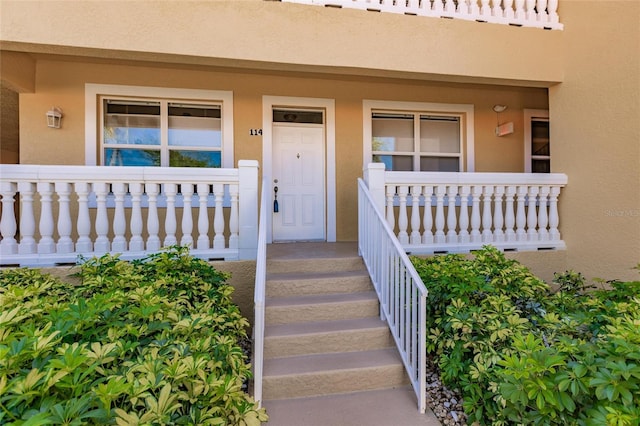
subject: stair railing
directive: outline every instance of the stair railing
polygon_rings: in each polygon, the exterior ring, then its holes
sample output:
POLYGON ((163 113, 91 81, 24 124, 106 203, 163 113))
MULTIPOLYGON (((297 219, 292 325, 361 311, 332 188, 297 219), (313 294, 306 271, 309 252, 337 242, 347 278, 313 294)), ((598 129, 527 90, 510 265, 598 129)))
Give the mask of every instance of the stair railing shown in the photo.
POLYGON ((380 317, 388 324, 417 397, 419 412, 424 413, 426 409, 426 306, 427 290, 405 252, 376 205, 367 186, 362 179, 358 179, 358 240, 359 252, 366 265, 380 302, 380 317))
POLYGON ((253 355, 253 395, 260 408, 262 405, 262 395, 264 352, 265 305, 266 268, 267 236, 266 228, 267 212, 267 195, 266 191, 269 186, 267 179, 263 179, 262 185, 258 229, 258 243, 256 265, 254 299, 253 355))

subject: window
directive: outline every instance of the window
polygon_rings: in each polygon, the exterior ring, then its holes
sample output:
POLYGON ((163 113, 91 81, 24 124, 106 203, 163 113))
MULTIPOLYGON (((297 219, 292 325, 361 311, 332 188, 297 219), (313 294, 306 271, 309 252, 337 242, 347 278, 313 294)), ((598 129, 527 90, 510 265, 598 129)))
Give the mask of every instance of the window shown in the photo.
POLYGON ((85 108, 86 118, 85 133, 86 165, 122 166, 220 167, 233 168, 233 92, 187 89, 175 89, 131 86, 86 84, 85 89, 85 108))
POLYGON ((548 110, 537 110, 525 109, 525 172, 530 173, 550 173, 550 139, 548 110))
POLYGON ((161 166, 184 167, 221 167, 221 105, 213 104, 186 103, 162 100, 144 101, 107 98, 102 98, 103 116, 102 165, 113 166, 161 166))
POLYGON ((455 172, 466 171, 473 171, 473 105, 407 103, 380 101, 364 101, 365 120, 364 125, 365 146, 364 151, 364 163, 381 162, 385 164, 385 169, 395 171, 424 171, 455 172), (468 161, 464 163, 465 153, 468 161))

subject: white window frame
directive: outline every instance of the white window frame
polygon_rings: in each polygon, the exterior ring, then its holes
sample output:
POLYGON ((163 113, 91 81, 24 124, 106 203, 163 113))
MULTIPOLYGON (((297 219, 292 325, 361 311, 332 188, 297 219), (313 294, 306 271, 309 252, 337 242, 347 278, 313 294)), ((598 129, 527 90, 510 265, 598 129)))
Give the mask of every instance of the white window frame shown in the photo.
MULTIPOLYGON (((525 173, 532 173, 532 160, 537 158, 531 154, 532 139, 531 135, 532 129, 532 121, 537 119, 541 121, 549 121, 549 111, 544 109, 524 109, 524 169, 525 173)), ((551 163, 551 156, 539 157, 542 159, 548 159, 551 163)))
POLYGON ((373 112, 408 113, 427 115, 432 114, 459 117, 463 132, 461 136, 460 158, 461 172, 472 172, 475 170, 474 159, 474 104, 453 104, 410 102, 367 100, 363 100, 363 167, 372 162, 372 149, 371 145, 372 137, 372 116, 373 112))
POLYGON ((116 97, 124 97, 178 100, 188 102, 218 103, 221 107, 222 153, 221 168, 234 168, 233 104, 233 91, 223 91, 192 89, 168 88, 141 86, 113 85, 85 83, 85 165, 98 165, 98 150, 101 144, 99 136, 102 132, 101 125, 101 98, 116 97))

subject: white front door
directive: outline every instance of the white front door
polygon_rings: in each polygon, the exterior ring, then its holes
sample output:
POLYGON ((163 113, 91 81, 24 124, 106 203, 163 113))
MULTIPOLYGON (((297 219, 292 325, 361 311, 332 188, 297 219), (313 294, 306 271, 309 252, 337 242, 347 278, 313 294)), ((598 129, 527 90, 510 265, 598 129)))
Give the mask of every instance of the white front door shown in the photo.
POLYGON ((278 208, 275 212, 275 201, 272 211, 273 241, 325 240, 325 166, 324 129, 323 125, 284 123, 273 123, 273 178, 272 187, 278 208))

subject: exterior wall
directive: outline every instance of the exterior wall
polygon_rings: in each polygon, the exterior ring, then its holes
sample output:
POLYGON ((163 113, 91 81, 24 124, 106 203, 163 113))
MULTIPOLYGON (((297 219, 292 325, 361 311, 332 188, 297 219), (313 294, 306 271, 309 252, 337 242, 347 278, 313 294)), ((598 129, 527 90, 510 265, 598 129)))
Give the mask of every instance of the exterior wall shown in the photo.
POLYGON ((2 0, 1 33, 4 49, 166 62, 224 66, 242 66, 256 69, 325 72, 358 75, 390 76, 438 80, 509 84, 515 82, 542 87, 562 80, 561 32, 443 19, 437 19, 258 0, 226 0, 185 2, 169 1, 155 2, 139 1, 119 2, 116 7, 105 7, 104 2, 2 0))
POLYGON ((356 178, 362 176, 363 126, 362 99, 474 104, 475 113, 475 171, 518 172, 523 171, 523 108, 547 108, 547 89, 484 85, 472 85, 365 78, 313 76, 302 73, 248 73, 241 70, 196 70, 97 63, 82 63, 44 59, 37 62, 37 93, 21 95, 20 109, 21 123, 21 162, 27 164, 84 164, 84 83, 116 84, 224 90, 232 90, 234 94, 234 159, 253 159, 261 161, 262 150, 261 137, 249 136, 249 129, 262 127, 262 95, 331 98, 336 100, 337 216, 337 239, 344 241, 356 240, 356 178), (496 114, 492 109, 493 104, 506 104, 510 108, 499 116, 501 121, 513 121, 516 129, 514 134, 504 137, 495 137, 496 114), (58 130, 47 129, 43 116, 52 105, 60 106, 64 111, 62 128, 58 130))
POLYGON ((589 277, 599 277, 605 279, 639 279, 638 271, 630 269, 640 262, 640 28, 640 2, 628 1, 580 1, 562 2, 564 29, 565 82, 549 89, 552 150, 551 168, 553 172, 563 172, 569 176, 569 183, 563 192, 560 207, 562 233, 568 247, 566 264, 589 277))

